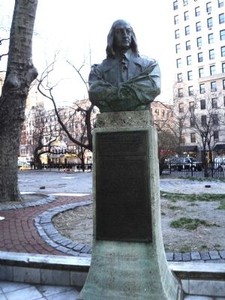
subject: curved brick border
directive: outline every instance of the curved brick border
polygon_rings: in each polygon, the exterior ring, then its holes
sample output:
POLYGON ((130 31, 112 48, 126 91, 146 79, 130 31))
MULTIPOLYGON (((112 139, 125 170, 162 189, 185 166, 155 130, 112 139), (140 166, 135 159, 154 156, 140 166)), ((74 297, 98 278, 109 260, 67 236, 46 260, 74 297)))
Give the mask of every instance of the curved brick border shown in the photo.
MULTIPOLYGON (((92 201, 84 201, 74 204, 68 204, 50 209, 35 218, 35 225, 42 239, 44 239, 49 245, 62 252, 68 255, 81 256, 90 256, 92 249, 90 245, 82 244, 71 240, 61 235, 57 230, 52 223, 52 218, 58 214, 78 207, 92 204, 92 201)), ((184 253, 178 252, 166 252, 167 261, 174 262, 202 261, 221 262, 225 262, 225 250, 216 251, 215 249, 211 251, 201 252, 188 252, 184 253)))
MULTIPOLYGON (((47 204, 52 202, 57 198, 53 195, 42 194, 34 193, 26 193, 26 195, 35 195, 40 196, 40 199, 38 200, 31 200, 19 203, 15 203, 13 202, 5 204, 0 203, 0 211, 4 211, 8 210, 24 208, 31 207, 39 206, 45 204, 47 204)), ((24 194, 22 193, 21 193, 22 195, 24 194)))
POLYGON ((50 246, 68 255, 81 256, 91 256, 91 246, 75 242, 61 235, 57 230, 52 223, 52 218, 58 214, 77 207, 84 206, 92 204, 92 201, 81 201, 83 202, 68 204, 50 209, 35 218, 35 225, 39 234, 40 234, 41 238, 45 240, 50 246))

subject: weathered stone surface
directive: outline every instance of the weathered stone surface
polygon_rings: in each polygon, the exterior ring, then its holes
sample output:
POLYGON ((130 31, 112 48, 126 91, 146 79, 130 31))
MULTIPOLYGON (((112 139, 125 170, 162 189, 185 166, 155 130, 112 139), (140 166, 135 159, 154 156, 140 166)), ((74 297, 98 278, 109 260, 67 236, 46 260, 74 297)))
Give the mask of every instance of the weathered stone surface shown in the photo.
POLYGON ((97 128, 101 128, 103 130, 108 128, 112 128, 112 130, 116 128, 123 128, 124 130, 128 130, 133 127, 141 128, 145 128, 151 125, 153 125, 152 119, 150 117, 150 111, 136 111, 135 113, 130 111, 123 111, 125 112, 104 113, 102 113, 97 116, 97 120, 96 122, 97 128))
POLYGON ((98 116, 97 124, 94 134, 94 168, 93 172, 94 216, 94 232, 92 258, 87 280, 78 299, 91 300, 102 300, 108 299, 113 300, 138 299, 143 300, 147 299, 174 300, 179 300, 183 298, 181 286, 168 267, 165 255, 162 239, 159 196, 159 175, 156 132, 151 123, 150 113, 145 111, 134 111, 136 112, 112 113, 104 113, 98 116), (139 221, 143 228, 138 229, 139 221), (130 226, 132 231, 127 233, 130 226), (136 225, 132 224, 132 218, 136 225), (128 227, 124 224, 128 222, 128 227))

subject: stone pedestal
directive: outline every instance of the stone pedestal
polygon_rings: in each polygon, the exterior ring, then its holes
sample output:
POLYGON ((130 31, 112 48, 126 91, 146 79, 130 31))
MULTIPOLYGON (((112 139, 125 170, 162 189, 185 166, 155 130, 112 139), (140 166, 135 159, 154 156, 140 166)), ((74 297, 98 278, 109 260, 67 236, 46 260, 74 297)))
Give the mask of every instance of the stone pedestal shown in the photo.
POLYGON ((94 132, 94 169, 93 173, 94 215, 94 230, 92 260, 87 279, 78 299, 89 300, 126 300, 130 299, 175 300, 183 299, 182 289, 179 282, 169 270, 165 256, 162 238, 161 225, 159 185, 159 169, 157 149, 157 137, 156 132, 152 125, 150 111, 137 111, 133 112, 125 112, 103 113, 97 117, 97 127, 94 132))

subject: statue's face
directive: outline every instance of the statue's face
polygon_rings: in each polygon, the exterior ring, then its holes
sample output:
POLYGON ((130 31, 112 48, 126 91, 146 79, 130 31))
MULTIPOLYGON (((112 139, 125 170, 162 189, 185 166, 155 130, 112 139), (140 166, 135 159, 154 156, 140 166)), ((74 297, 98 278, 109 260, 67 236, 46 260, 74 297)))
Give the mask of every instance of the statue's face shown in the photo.
POLYGON ((115 28, 115 31, 114 40, 116 48, 121 49, 125 49, 123 50, 129 49, 131 44, 132 38, 132 29, 129 24, 121 22, 122 23, 117 24, 115 28))

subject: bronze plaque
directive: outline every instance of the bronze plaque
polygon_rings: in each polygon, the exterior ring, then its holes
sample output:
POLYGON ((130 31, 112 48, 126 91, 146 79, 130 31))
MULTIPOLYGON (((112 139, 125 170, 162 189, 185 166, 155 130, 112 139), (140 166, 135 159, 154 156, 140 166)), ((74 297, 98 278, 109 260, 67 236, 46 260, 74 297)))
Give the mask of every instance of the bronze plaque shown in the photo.
POLYGON ((101 240, 127 241, 140 242, 150 242, 152 239, 152 229, 151 224, 149 179, 148 168, 149 170, 148 151, 148 131, 129 131, 127 132, 106 132, 96 133, 96 226, 96 239, 101 240))

